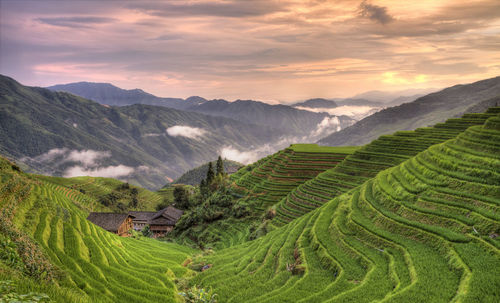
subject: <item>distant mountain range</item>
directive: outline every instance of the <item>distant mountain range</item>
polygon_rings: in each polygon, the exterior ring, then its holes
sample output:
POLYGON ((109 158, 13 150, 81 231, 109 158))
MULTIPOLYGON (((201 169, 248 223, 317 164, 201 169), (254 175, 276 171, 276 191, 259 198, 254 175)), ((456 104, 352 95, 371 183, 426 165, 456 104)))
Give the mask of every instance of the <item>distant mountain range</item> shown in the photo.
POLYGON ((161 98, 148 93, 140 89, 125 90, 108 83, 77 82, 75 83, 64 84, 51 86, 46 88, 55 91, 68 92, 81 97, 95 101, 99 103, 114 106, 123 106, 135 104, 141 104, 163 106, 178 109, 186 109, 190 107, 198 105, 207 101, 203 98, 195 96, 186 99, 176 98, 161 98))
POLYGON ((493 101, 486 101, 500 95, 500 77, 497 77, 465 85, 458 85, 433 93, 421 97, 412 102, 402 104, 398 106, 386 108, 365 118, 351 126, 340 131, 332 134, 318 141, 319 144, 332 146, 353 145, 362 145, 372 141, 382 135, 391 133, 398 130, 410 130, 431 125, 442 122, 451 117, 458 116, 466 111, 470 107, 485 102, 480 108, 484 108, 493 101))
MULTIPOLYGON (((299 109, 286 105, 272 105, 262 102, 251 100, 238 100, 231 102, 221 99, 209 100, 194 96, 186 99, 174 98, 160 98, 138 89, 130 90, 125 90, 107 83, 98 83, 80 82, 47 87, 51 90, 68 92, 97 102, 102 104, 122 106, 134 104, 147 104, 167 107, 234 119, 241 122, 250 123, 266 126, 279 130, 289 136, 300 137, 308 137, 313 133, 317 133, 318 125, 326 119, 330 119, 337 116, 324 113, 317 113, 299 109)), ((353 124, 355 120, 346 116, 338 115, 338 125, 331 125, 323 130, 324 133, 330 133, 353 124)))
POLYGON ((84 175, 110 177, 117 177, 151 189, 159 188, 165 184, 168 178, 175 179, 184 172, 216 158, 225 145, 237 150, 255 149, 260 146, 278 141, 286 134, 266 126, 246 123, 222 117, 215 117, 193 112, 181 111, 175 109, 141 104, 119 107, 104 106, 95 102, 67 93, 53 92, 48 89, 24 86, 10 78, 0 75, 0 153, 18 162, 32 172, 67 176, 84 175))

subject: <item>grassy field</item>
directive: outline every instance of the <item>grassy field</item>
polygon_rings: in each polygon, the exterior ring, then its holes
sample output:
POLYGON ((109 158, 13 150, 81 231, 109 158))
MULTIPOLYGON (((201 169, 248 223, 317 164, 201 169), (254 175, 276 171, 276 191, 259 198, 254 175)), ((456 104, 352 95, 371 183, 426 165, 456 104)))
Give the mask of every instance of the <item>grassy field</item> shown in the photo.
MULTIPOLYGON (((186 247, 162 242, 147 238, 121 238, 104 230, 85 220, 90 210, 94 210, 98 203, 87 195, 82 195, 79 191, 18 172, 6 160, 2 160, 0 190, 2 197, 0 207, 2 211, 2 221, 10 224, 3 224, 2 234, 9 234, 17 247, 23 247, 22 242, 25 237, 33 239, 32 245, 55 267, 55 273, 51 283, 28 283, 19 278, 25 291, 34 290, 46 292, 57 302, 174 302, 178 300, 174 279, 190 276, 190 271, 180 264, 196 251, 186 247), (13 236, 17 233, 21 236, 13 236)), ((16 277, 16 275, 2 271, 2 276, 16 277)))
POLYGON ((117 179, 97 177, 80 177, 68 178, 45 176, 38 175, 37 178, 56 184, 61 185, 68 188, 79 191, 97 200, 101 199, 107 195, 115 193, 117 197, 115 204, 120 203, 126 206, 130 210, 155 210, 157 205, 165 201, 172 202, 174 198, 167 195, 163 195, 159 192, 153 192, 138 186, 130 185, 117 179), (137 207, 129 206, 131 198, 132 198, 129 192, 129 189, 137 189, 137 207), (125 185, 127 190, 122 189, 125 185))
MULTIPOLYGON (((105 231, 85 220, 89 212, 103 208, 97 198, 124 184, 115 180, 99 178, 52 178, 25 174, 14 164, 0 157, 0 280, 14 280, 18 293, 43 292, 56 302, 181 302, 179 287, 187 285, 213 289, 221 302, 500 302, 500 108, 493 108, 484 114, 469 114, 432 127, 386 135, 361 148, 325 148, 314 145, 294 145, 242 169, 231 176, 239 201, 250 206, 255 214, 243 220, 233 218, 208 226, 206 231, 219 235, 220 241, 215 250, 195 250, 187 246, 144 238, 121 238, 105 231), (249 242, 251 224, 274 208, 276 213, 269 232, 249 242), (202 272, 197 270, 208 263, 210 268, 202 272)), ((172 188, 157 192, 141 191, 138 195, 152 205, 172 194, 172 188)))
POLYGON ((486 113, 466 114, 462 118, 449 119, 444 123, 440 123, 432 127, 415 129, 415 131, 400 131, 393 134, 382 136, 376 140, 354 151, 336 166, 320 174, 289 192, 276 206, 277 215, 271 224, 278 226, 285 224, 320 206, 331 199, 360 185, 377 175, 381 171, 394 166, 408 159, 425 150, 431 146, 453 138, 471 126, 481 125, 489 118, 500 112, 500 107, 490 108, 486 113))
POLYGON ((500 115, 488 120, 485 126, 473 126, 456 138, 434 146, 392 168, 380 172, 372 179, 259 239, 225 249, 203 257, 197 261, 212 264, 212 268, 196 276, 190 283, 213 287, 220 296, 221 302, 469 302, 498 302, 500 298, 500 251, 500 213, 500 115))

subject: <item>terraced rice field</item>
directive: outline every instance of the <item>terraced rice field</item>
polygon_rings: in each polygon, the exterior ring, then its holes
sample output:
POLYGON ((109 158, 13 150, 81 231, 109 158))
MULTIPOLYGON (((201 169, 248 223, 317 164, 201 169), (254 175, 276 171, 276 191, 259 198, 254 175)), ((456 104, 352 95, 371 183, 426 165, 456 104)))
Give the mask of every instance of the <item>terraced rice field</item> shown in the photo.
POLYGON ((261 238, 205 256, 202 260, 214 266, 195 277, 190 283, 213 287, 219 295, 221 302, 494 302, 500 301, 500 171, 500 115, 491 118, 482 126, 472 126, 456 138, 434 146, 387 170, 381 171, 373 178, 261 238))
POLYGON ((462 118, 450 119, 444 123, 440 123, 432 127, 415 129, 415 131, 399 131, 392 135, 386 135, 357 150, 337 165, 330 169, 305 182, 289 192, 279 203, 276 207, 277 215, 273 221, 274 225, 281 226, 319 207, 329 200, 358 186, 375 176, 378 172, 394 166, 412 157, 431 146, 453 138, 471 126, 483 124, 487 119, 500 113, 500 107, 491 108, 485 113, 465 114, 462 118))
POLYGON ((251 170, 243 168, 233 175, 232 178, 235 182, 235 187, 244 193, 246 202, 257 212, 261 213, 271 206, 278 202, 292 190, 301 184, 313 178, 322 172, 336 166, 340 162, 348 155, 355 151, 358 147, 325 147, 312 144, 296 144, 275 154, 262 159, 255 164, 251 170))
MULTIPOLYGON (((112 192, 116 189, 126 183, 112 178, 92 177, 79 177, 67 178, 44 176, 38 176, 38 178, 46 181, 64 186, 75 190, 84 192, 94 198, 101 197, 112 192)), ((156 205, 160 204, 164 198, 161 194, 154 192, 148 190, 140 187, 132 186, 138 190, 139 210, 148 210, 155 209, 156 205)))
MULTIPOLYGON (((190 271, 180 264, 196 251, 189 248, 145 238, 137 239, 119 237, 100 228, 86 220, 89 211, 95 206, 96 202, 74 190, 31 177, 13 178, 3 174, 1 180, 16 179, 16 183, 3 182, 0 191, 2 195, 2 211, 15 206, 12 216, 14 225, 25 231, 35 239, 54 265, 63 270, 65 274, 61 279, 61 287, 76 291, 81 301, 86 302, 178 302, 177 291, 173 279, 189 275, 190 271)), ((68 302, 61 298, 51 298, 60 302, 68 302)))

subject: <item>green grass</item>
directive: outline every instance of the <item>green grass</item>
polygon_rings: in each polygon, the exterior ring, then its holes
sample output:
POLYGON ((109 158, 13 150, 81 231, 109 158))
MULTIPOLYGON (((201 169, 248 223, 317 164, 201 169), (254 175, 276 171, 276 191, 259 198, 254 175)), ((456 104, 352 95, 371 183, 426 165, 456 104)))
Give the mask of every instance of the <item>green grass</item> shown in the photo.
POLYGON ((315 144, 292 144, 289 148, 296 152, 320 153, 340 153, 351 154, 355 151, 361 147, 357 146, 342 146, 338 147, 322 146, 315 144))
MULTIPOLYGON (((136 207, 129 206, 132 197, 129 192, 131 190, 120 192, 119 188, 126 183, 117 179, 97 177, 80 177, 68 178, 56 177, 37 175, 37 178, 45 181, 63 186, 72 190, 77 191, 86 195, 90 198, 98 201, 110 193, 117 192, 120 196, 117 202, 123 203, 130 210, 155 210, 157 205, 163 202, 165 198, 172 203, 173 199, 173 195, 166 195, 162 194, 165 190, 157 192, 150 191, 141 187, 130 185, 130 189, 136 189, 138 192, 137 198, 138 202, 136 207)), ((120 211, 115 209, 116 205, 112 205, 109 207, 113 210, 120 211)), ((102 209, 107 209, 104 205, 102 209)))
MULTIPOLYGON (((356 149, 337 165, 323 172, 292 190, 275 206, 278 215, 272 224, 280 226, 312 210, 311 206, 317 207, 333 198, 358 186, 377 175, 381 171, 399 164, 434 145, 456 137, 459 134, 469 127, 482 125, 489 118, 488 123, 494 123, 498 108, 490 108, 486 113, 476 114, 466 114, 461 118, 454 118, 438 124, 433 127, 421 128, 411 131, 399 131, 391 135, 385 135, 360 148, 356 149), (291 207, 296 209, 295 213, 290 211, 291 207)), ((485 140, 491 143, 493 138, 500 139, 489 131, 482 129, 480 134, 476 131, 471 138, 462 138, 458 140, 469 140, 467 145, 476 144, 478 148, 473 149, 475 153, 480 152, 482 148, 480 144, 485 140), (485 135, 487 139, 482 139, 485 135)), ((317 145, 296 145, 300 148, 314 150, 317 145)), ((500 154, 500 146, 493 144, 492 154, 500 154)), ((446 167, 449 171, 455 171, 449 166, 458 165, 458 163, 448 163, 446 167)), ((483 178, 484 176, 479 175, 468 177, 470 181, 474 178, 483 178)), ((470 159, 462 159, 461 166, 470 159)), ((322 147, 326 149, 339 147, 322 147)), ((475 127, 468 130, 474 132, 475 127)), ((427 165, 433 165, 431 160, 427 165)), ((494 174, 494 172, 487 172, 487 174, 494 174)))
MULTIPOLYGON (((179 302, 175 281, 187 279, 189 285, 215 289, 221 302, 500 302, 500 297, 500 175, 500 116, 495 108, 488 114, 468 115, 462 119, 454 119, 437 127, 385 136, 348 156, 337 152, 308 152, 288 148, 239 171, 231 177, 242 196, 239 200, 252 206, 256 214, 261 214, 286 196, 287 202, 276 207, 276 219, 264 222, 270 227, 268 233, 251 241, 249 226, 254 217, 222 221, 199 230, 220 237, 213 250, 201 251, 182 245, 143 238, 120 238, 88 222, 86 216, 99 205, 92 196, 82 194, 71 185, 98 187, 92 182, 61 180, 57 184, 40 177, 19 172, 8 161, 0 160, 0 208, 3 215, 12 225, 1 233, 15 236, 14 230, 22 231, 24 241, 34 244, 30 252, 43 264, 48 259, 55 268, 45 267, 57 283, 38 282, 32 273, 10 268, 0 258, 0 278, 14 279, 22 292, 34 291, 46 293, 58 302, 179 302), (196 273, 181 265, 190 258, 194 264, 212 264, 210 269, 196 273)), ((30 254, 17 256, 28 263, 30 254)), ((112 186, 101 180, 103 190, 112 186)))
POLYGON ((498 174, 499 160, 496 153, 497 137, 500 133, 495 123, 488 123, 483 127, 474 126, 454 139, 430 148, 394 167, 379 173, 372 179, 258 239, 218 251, 202 257, 202 261, 213 264, 212 268, 196 276, 190 283, 214 288, 223 302, 450 302, 498 302, 500 298, 500 277, 497 272, 500 267, 499 238, 493 235, 500 233, 500 178, 498 174), (294 275, 286 266, 293 263, 298 258, 305 270, 294 275), (477 139, 478 135, 482 136, 481 147, 472 148, 465 143, 477 139))
POLYGON ((9 217, 14 227, 25 232, 61 272, 53 281, 57 281, 57 286, 50 284, 38 287, 31 283, 22 282, 27 279, 20 276, 17 280, 28 289, 46 291, 50 294, 67 293, 68 295, 52 297, 54 301, 63 302, 177 302, 177 290, 173 280, 191 275, 190 270, 180 265, 189 256, 196 252, 192 249, 172 243, 167 243, 145 238, 122 238, 101 229, 86 220, 88 210, 97 205, 95 201, 75 190, 42 180, 35 176, 26 175, 9 170, 8 164, 3 166, 1 173, 3 182, 1 183, 2 201, 9 200, 17 204, 2 204, 2 210, 5 215, 9 206, 15 209, 9 217), (29 193, 19 200, 20 191, 28 186, 29 193), (79 294, 75 300, 73 293, 79 294))

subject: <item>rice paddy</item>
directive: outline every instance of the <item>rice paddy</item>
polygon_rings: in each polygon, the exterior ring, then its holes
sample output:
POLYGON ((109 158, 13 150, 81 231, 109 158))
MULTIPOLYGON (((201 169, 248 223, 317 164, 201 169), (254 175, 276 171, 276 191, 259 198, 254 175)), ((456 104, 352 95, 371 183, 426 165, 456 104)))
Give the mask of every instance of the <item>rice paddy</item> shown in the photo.
MULTIPOLYGON (((274 230, 252 241, 247 241, 249 231, 246 222, 228 221, 213 226, 212 232, 220 235, 221 243, 216 250, 200 251, 181 245, 144 238, 121 238, 86 221, 87 214, 101 206, 91 195, 82 194, 80 190, 99 191, 99 180, 64 184, 19 172, 8 161, 0 160, 0 209, 4 218, 34 241, 56 269, 55 284, 44 286, 24 277, 16 277, 24 290, 40 290, 58 302, 182 302, 176 281, 214 290, 220 302, 500 302, 500 108, 496 107, 483 114, 468 114, 431 127, 384 136, 361 148, 335 148, 310 145, 294 145, 240 170, 231 177, 242 201, 250 205, 256 217, 275 207, 274 230), (199 272, 189 269, 188 264, 210 264, 209 269, 199 272)), ((14 270, 6 268, 4 261, 0 261, 0 278, 4 278, 14 270)))

